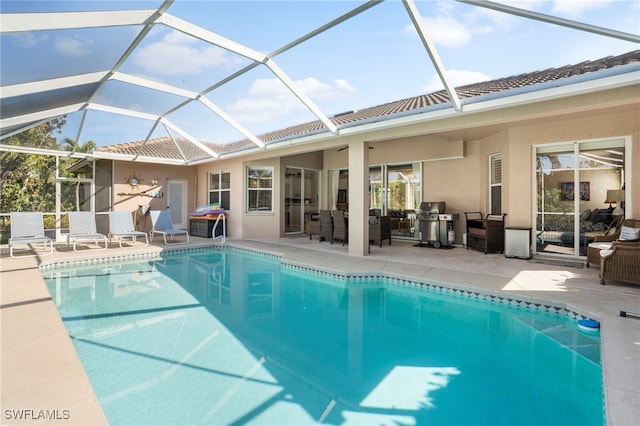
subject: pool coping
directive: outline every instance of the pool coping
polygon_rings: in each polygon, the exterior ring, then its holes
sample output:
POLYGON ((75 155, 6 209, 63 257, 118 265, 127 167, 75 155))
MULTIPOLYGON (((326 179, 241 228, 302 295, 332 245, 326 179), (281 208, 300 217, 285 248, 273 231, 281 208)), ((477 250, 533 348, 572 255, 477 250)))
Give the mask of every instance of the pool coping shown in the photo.
MULTIPOLYGON (((580 302, 572 299, 562 300, 563 293, 555 294, 553 300, 521 294, 517 297, 532 302, 547 302, 555 308, 566 309, 576 314, 597 319, 602 323, 602 361, 606 424, 631 424, 640 417, 640 391, 634 386, 640 378, 640 358, 637 344, 640 340, 640 321, 620 319, 614 312, 598 309, 598 304, 580 302)), ((16 375, 7 374, 7 366, 19 361, 12 357, 10 352, 29 350, 28 344, 2 351, 3 394, 2 401, 3 417, 7 408, 40 408, 71 407, 73 413, 72 424, 108 424, 90 386, 79 361, 56 309, 54 315, 48 309, 46 313, 47 321, 55 331, 56 343, 67 356, 72 349, 68 367, 76 373, 62 376, 75 380, 77 389, 82 390, 73 403, 66 401, 67 395, 61 395, 62 403, 44 403, 19 386, 4 386, 16 375), (15 397, 5 398, 8 389, 17 390, 15 397), (65 336, 60 335, 60 326, 65 336)), ((97 259, 105 259, 104 253, 91 253, 88 257, 58 261, 44 258, 29 262, 31 266, 11 273, 30 273, 31 278, 39 277, 39 281, 31 289, 33 293, 32 298, 21 302, 5 304, 5 278, 10 277, 4 267, 0 271, 3 280, 2 307, 0 313, 4 321, 9 311, 25 313, 49 304, 55 308, 52 300, 45 300, 48 294, 41 271, 59 267, 106 263, 97 259)), ((332 264, 331 273, 350 278, 377 276, 403 281, 433 284, 433 280, 416 274, 389 261, 382 263, 373 259, 355 259, 351 263, 367 265, 358 272, 358 265, 351 268, 340 267, 339 262, 332 264), (368 268, 370 272, 362 272, 368 268)), ((302 261, 294 259, 290 251, 282 246, 275 247, 266 242, 244 241, 227 242, 226 248, 259 253, 280 258, 283 264, 293 268, 326 269, 322 259, 302 261)), ((198 247, 167 248, 141 248, 136 251, 107 257, 112 262, 132 260, 161 258, 164 253, 192 252, 196 250, 210 250, 221 246, 208 243, 198 247)), ((511 303, 514 294, 481 287, 463 286, 460 282, 438 279, 434 285, 460 292, 498 298, 508 296, 500 301, 511 303)), ((631 295, 631 303, 637 302, 640 307, 640 296, 631 295)), ((629 294, 621 294, 614 298, 629 300, 629 294)), ((23 328, 36 327, 41 323, 23 324, 23 328)), ((59 382, 50 379, 47 384, 55 388, 59 382)), ((2 335, 5 343, 5 325, 3 320, 2 335)), ((65 419, 58 419, 55 424, 65 424, 65 419)), ((25 358, 17 357, 21 364, 25 362, 25 358)), ((15 425, 30 423, 15 421, 15 425)))

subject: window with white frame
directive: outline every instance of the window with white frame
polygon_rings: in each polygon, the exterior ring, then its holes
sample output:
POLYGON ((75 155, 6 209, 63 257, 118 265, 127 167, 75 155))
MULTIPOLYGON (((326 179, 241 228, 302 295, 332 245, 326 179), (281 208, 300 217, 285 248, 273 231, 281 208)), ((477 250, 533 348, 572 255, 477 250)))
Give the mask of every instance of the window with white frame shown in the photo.
POLYGON ((222 209, 226 210, 230 209, 230 171, 213 171, 215 172, 209 172, 208 186, 209 198, 209 204, 219 204, 222 209))
POLYGON ((501 202, 502 178, 502 153, 497 153, 490 156, 490 180, 489 185, 490 193, 489 191, 490 201, 490 214, 501 214, 502 212, 501 202))
POLYGON ((273 211, 273 167, 261 167, 251 166, 247 168, 247 212, 269 212, 273 211))

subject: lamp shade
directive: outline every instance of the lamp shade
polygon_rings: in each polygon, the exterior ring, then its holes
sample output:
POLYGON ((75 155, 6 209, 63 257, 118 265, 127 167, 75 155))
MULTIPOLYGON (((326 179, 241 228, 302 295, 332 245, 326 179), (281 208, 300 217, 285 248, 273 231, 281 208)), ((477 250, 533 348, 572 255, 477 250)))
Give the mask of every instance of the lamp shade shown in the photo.
POLYGON ((613 217, 614 216, 624 216, 624 209, 621 207, 624 206, 625 193, 624 189, 619 191, 619 199, 615 208, 612 212, 613 217))
POLYGON ((606 200, 604 202, 605 204, 618 203, 623 199, 623 191, 621 190, 607 190, 606 196, 606 200))
POLYGON ((617 205, 612 212, 612 216, 624 216, 624 210, 619 206, 621 205, 617 205))

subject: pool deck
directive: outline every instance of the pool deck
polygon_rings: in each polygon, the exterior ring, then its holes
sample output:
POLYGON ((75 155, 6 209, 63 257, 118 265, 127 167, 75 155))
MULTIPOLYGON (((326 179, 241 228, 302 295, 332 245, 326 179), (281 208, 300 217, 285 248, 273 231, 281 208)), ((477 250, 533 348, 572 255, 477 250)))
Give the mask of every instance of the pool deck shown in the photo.
MULTIPOLYGON (((602 349, 607 425, 640 425, 640 319, 620 317, 621 310, 640 314, 640 286, 613 282, 603 286, 599 285, 598 269, 546 263, 534 260, 510 259, 498 254, 485 254, 459 247, 451 248, 416 247, 413 242, 394 241, 392 245, 372 246, 370 255, 362 257, 347 256, 347 246, 310 240, 305 235, 275 239, 253 240, 227 239, 226 245, 280 254, 286 262, 307 266, 347 273, 383 273, 398 277, 447 283, 453 287, 472 288, 487 292, 513 295, 526 300, 532 299, 548 301, 600 320, 602 330, 602 349)), ((155 242, 148 246, 138 245, 122 249, 113 244, 108 250, 87 249, 75 252, 59 242, 52 256, 9 258, 7 245, 0 246, 0 274, 1 373, 0 424, 66 424, 101 425, 107 422, 48 291, 39 269, 40 265, 72 260, 149 253, 176 248, 211 246, 212 240, 193 237, 189 245, 168 246, 155 242)))

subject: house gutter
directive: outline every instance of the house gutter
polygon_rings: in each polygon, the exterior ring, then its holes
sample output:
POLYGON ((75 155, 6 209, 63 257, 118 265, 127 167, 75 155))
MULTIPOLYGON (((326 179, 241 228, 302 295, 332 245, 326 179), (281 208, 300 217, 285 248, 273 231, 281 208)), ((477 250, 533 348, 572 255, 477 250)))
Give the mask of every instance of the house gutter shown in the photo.
MULTIPOLYGON (((112 160, 132 162, 155 163, 165 165, 172 165, 187 166, 194 164, 181 159, 176 159, 152 157, 130 154, 121 154, 105 152, 102 151, 98 152, 94 151, 93 158, 98 159, 112 160)), ((208 157, 208 161, 212 161, 212 158, 208 157)))

